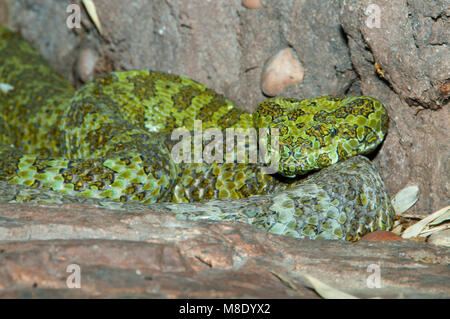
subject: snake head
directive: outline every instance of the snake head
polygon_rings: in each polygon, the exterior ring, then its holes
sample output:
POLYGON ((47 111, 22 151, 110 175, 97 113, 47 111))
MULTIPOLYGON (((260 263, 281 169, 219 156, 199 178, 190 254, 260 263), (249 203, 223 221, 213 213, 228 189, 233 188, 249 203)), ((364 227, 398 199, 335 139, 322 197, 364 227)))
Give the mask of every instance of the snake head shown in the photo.
POLYGON ((388 118, 386 110, 381 102, 373 98, 362 96, 352 96, 342 97, 324 96, 319 98, 309 99, 279 98, 267 99, 258 106, 253 115, 254 125, 259 128, 271 129, 270 143, 268 143, 268 150, 274 151, 274 144, 278 149, 278 173, 288 177, 293 177, 306 174, 360 154, 367 154, 376 148, 383 140, 388 126, 388 118), (273 140, 278 138, 278 144, 273 140))

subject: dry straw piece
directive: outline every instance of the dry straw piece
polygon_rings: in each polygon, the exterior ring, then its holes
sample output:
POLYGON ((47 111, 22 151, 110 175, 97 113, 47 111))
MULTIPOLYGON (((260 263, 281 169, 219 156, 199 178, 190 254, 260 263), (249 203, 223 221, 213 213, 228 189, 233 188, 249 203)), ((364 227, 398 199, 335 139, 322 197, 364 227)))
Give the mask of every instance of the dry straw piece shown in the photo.
POLYGON ((358 299, 358 298, 352 295, 346 293, 330 286, 324 283, 318 279, 312 276, 307 275, 303 275, 309 282, 313 287, 314 289, 322 298, 327 299, 358 299))
POLYGON ((398 192, 391 201, 394 209, 397 214, 400 215, 406 211, 416 203, 419 197, 419 187, 415 184, 407 186, 398 192))
POLYGON ((434 233, 429 237, 428 242, 437 246, 439 246, 450 247, 450 228, 447 228, 447 229, 434 233))
POLYGON ((96 7, 93 1, 94 0, 82 0, 84 7, 85 7, 88 14, 92 20, 98 31, 101 36, 102 34, 102 28, 97 12, 96 7))
POLYGON ((450 206, 447 206, 426 217, 413 225, 409 227, 403 232, 402 237, 405 238, 410 238, 420 236, 424 237, 428 236, 432 233, 444 231, 450 228, 450 224, 447 222, 450 221, 450 206))

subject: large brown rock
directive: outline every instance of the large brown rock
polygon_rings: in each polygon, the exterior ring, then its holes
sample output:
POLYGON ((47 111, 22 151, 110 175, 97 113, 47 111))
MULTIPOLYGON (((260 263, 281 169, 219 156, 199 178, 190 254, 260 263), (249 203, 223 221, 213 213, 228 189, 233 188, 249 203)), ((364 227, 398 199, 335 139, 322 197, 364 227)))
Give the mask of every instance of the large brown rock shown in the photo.
POLYGON ((339 1, 324 1, 314 2, 294 1, 272 2, 259 9, 248 9, 241 4, 241 0, 197 1, 185 0, 157 1, 135 0, 132 4, 119 0, 97 0, 95 3, 103 31, 103 37, 99 36, 87 14, 82 9, 81 29, 70 29, 66 27, 66 7, 74 1, 42 0, 39 6, 31 6, 24 0, 14 1, 0 0, 0 3, 10 3, 7 22, 9 26, 20 31, 54 65, 56 70, 72 81, 78 77, 71 73, 80 53, 87 47, 96 48, 103 57, 98 63, 98 73, 124 69, 150 69, 185 75, 203 83, 223 94, 246 109, 253 109, 264 97, 260 88, 260 80, 264 64, 273 54, 286 47, 293 49, 306 69, 303 83, 286 91, 282 94, 307 98, 319 95, 345 93, 356 79, 356 74, 352 69, 350 57, 339 23, 339 1))
POLYGON ((177 220, 174 215, 150 210, 137 210, 119 211, 73 204, 59 205, 42 204, 38 205, 2 204, 0 211, 0 297, 143 297, 166 298, 305 298, 318 297, 302 275, 313 276, 333 287, 360 297, 374 297, 409 298, 414 297, 437 298, 450 297, 450 289, 448 283, 450 279, 448 251, 423 243, 403 241, 381 243, 298 240, 268 233, 245 224, 196 222, 177 220), (73 264, 79 265, 81 272, 81 288, 67 288, 67 279, 71 274, 66 268, 73 264), (367 282, 377 264, 379 267, 381 288, 369 288, 367 282))
POLYGON ((413 183, 419 186, 419 202, 407 213, 422 216, 448 205, 450 196, 449 184, 450 176, 450 133, 449 129, 450 121, 448 93, 444 92, 450 80, 449 20, 450 12, 444 1, 425 1, 383 0, 371 1, 371 5, 376 7, 372 13, 379 12, 379 26, 371 20, 371 15, 366 13, 369 5, 356 0, 342 1, 341 21, 347 36, 353 64, 361 79, 361 88, 364 94, 378 98, 387 106, 390 119, 390 125, 387 138, 376 159, 388 190, 393 195, 408 184, 413 183), (377 75, 375 63, 382 69, 377 75))

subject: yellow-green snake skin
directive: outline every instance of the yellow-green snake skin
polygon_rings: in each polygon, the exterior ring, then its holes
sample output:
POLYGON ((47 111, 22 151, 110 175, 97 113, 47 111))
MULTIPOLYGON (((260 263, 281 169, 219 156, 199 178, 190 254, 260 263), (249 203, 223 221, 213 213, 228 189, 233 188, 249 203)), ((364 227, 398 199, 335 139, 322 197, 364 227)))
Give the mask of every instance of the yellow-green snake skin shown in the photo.
POLYGON ((166 202, 194 204, 164 204, 167 209, 181 215, 193 209, 208 211, 201 219, 229 219, 243 221, 274 233, 302 238, 355 240, 366 233, 378 229, 388 229, 392 226, 393 210, 381 178, 366 158, 356 155, 369 153, 381 143, 387 130, 388 117, 382 103, 373 98, 361 96, 336 97, 328 96, 304 100, 275 98, 264 101, 253 114, 245 113, 222 96, 200 84, 184 77, 149 71, 114 72, 82 87, 76 91, 49 67, 42 57, 17 34, 0 26, 0 180, 41 190, 44 197, 56 198, 62 196, 78 198, 89 197, 101 201, 111 201, 151 203, 166 202), (170 134, 178 126, 193 131, 194 119, 202 121, 203 128, 277 128, 279 132, 279 174, 262 174, 260 163, 174 163, 170 151, 179 140, 172 140, 170 134), (282 176, 297 176, 325 168, 302 181, 282 176))

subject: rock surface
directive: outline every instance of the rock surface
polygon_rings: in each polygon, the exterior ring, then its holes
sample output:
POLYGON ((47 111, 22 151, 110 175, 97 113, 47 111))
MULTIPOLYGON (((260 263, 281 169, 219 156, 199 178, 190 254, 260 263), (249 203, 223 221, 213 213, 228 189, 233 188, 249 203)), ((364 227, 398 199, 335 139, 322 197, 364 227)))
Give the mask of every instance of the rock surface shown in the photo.
MULTIPOLYGON (((67 6, 82 1, 42 0, 38 6, 26 0, 0 0, 0 22, 20 32, 69 80, 80 86, 74 71, 77 59, 84 48, 96 48, 99 58, 93 72, 97 76, 112 70, 151 69, 186 75, 222 93, 249 111, 265 98, 259 85, 264 62, 282 48, 292 48, 305 69, 303 82, 287 89, 280 95, 304 98, 327 94, 366 94, 382 100, 387 107, 391 119, 388 137, 375 157, 391 196, 409 183, 419 184, 419 201, 408 213, 421 217, 448 205, 450 196, 449 106, 450 78, 449 22, 450 10, 446 1, 394 0, 374 0, 364 5, 358 0, 265 2, 260 9, 246 9, 240 0, 196 1, 183 0, 145 1, 96 0, 95 4, 103 29, 102 37, 81 7, 81 29, 66 28, 67 6)), ((247 225, 224 223, 200 223, 176 220, 173 216, 153 210, 118 212, 86 205, 35 205, 0 204, 0 297, 207 297, 300 298, 318 297, 308 286, 301 274, 311 275, 334 287, 358 296, 450 298, 449 249, 411 241, 344 243, 340 242, 299 240, 268 234, 247 225), (67 289, 67 267, 71 264, 78 264, 82 270, 81 289, 67 289), (379 264, 381 273, 382 289, 368 289, 367 283, 369 264, 379 264), (299 289, 295 290, 273 273, 280 275, 299 289)), ((0 187, 0 197, 5 196, 5 188, 0 187)))
POLYGON ((259 82, 265 61, 283 48, 290 47, 295 50, 302 64, 307 66, 304 83, 284 92, 285 96, 311 97, 327 94, 344 94, 356 78, 356 74, 352 69, 350 57, 339 21, 339 3, 335 1, 321 1, 314 4, 301 1, 274 2, 257 10, 245 8, 239 0, 199 1, 183 0, 157 1, 135 0, 132 4, 119 0, 96 0, 95 4, 103 30, 101 38, 82 7, 81 29, 70 29, 66 27, 66 7, 74 1, 42 0, 40 7, 28 5, 28 1, 21 0, 17 1, 1 0, 0 3, 11 3, 7 18, 2 21, 14 29, 18 29, 54 65, 55 69, 70 80, 74 80, 72 68, 82 47, 99 47, 106 66, 104 71, 127 69, 151 69, 181 74, 197 80, 222 93, 246 109, 254 109, 258 103, 264 99, 259 82))
POLYGON ((34 205, 2 204, 0 210, 0 297, 143 297, 166 298, 312 298, 317 296, 302 275, 306 274, 315 277, 335 288, 360 297, 450 298, 449 252, 428 244, 407 241, 379 243, 364 242, 352 243, 344 242, 299 240, 271 234, 248 225, 235 223, 208 223, 177 220, 173 215, 147 210, 119 212, 101 208, 72 204, 59 206, 47 204, 34 205), (68 289, 67 280, 72 273, 67 271, 67 267, 73 264, 80 266, 80 288, 68 289), (381 288, 368 288, 367 282, 374 271, 368 271, 369 265, 379 265, 381 288))
POLYGON ((378 98, 387 106, 390 119, 390 125, 387 137, 376 159, 388 190, 391 196, 411 182, 419 185, 419 200, 408 213, 418 216, 424 216, 448 205, 450 196, 449 179, 450 181, 450 132, 448 128, 450 124, 450 115, 449 100, 443 96, 441 88, 450 81, 450 52, 449 48, 450 12, 448 1, 422 1, 384 0, 370 1, 380 16, 379 27, 373 26, 365 13, 367 8, 356 0, 342 1, 341 18, 343 28, 347 35, 353 64, 361 79, 361 88, 364 94, 378 98), (382 77, 376 72, 375 63, 381 68, 382 77))

